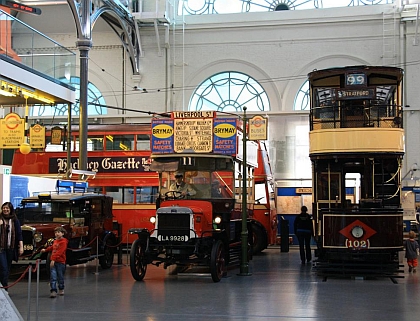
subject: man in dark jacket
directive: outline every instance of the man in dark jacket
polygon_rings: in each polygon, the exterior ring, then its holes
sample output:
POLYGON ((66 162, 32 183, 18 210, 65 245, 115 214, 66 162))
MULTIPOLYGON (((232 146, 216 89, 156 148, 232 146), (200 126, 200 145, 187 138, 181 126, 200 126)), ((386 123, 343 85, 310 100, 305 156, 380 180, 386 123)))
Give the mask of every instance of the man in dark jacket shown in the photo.
POLYGON ((307 212, 307 207, 302 205, 301 209, 301 213, 295 218, 294 225, 294 232, 298 239, 300 252, 301 263, 303 264, 311 262, 312 257, 311 256, 311 250, 310 245, 312 236, 314 235, 313 226, 313 221, 311 216, 307 212))

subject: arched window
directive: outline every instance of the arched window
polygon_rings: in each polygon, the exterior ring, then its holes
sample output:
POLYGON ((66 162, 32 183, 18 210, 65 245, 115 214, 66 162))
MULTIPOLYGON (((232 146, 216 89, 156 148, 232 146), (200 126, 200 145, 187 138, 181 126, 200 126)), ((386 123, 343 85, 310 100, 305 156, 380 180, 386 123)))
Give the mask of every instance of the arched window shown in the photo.
MULTIPOLYGON (((88 115, 103 115, 107 114, 107 110, 105 107, 94 105, 95 104, 106 105, 105 100, 102 94, 99 90, 93 83, 89 82, 88 85, 88 115)), ((58 104, 56 105, 34 105, 31 109, 31 116, 68 116, 68 104, 58 104)), ((79 115, 80 109, 79 103, 80 93, 80 78, 75 76, 71 76, 69 80, 64 77, 59 79, 61 82, 69 84, 73 86, 76 90, 75 94, 76 96, 76 102, 72 106, 72 115, 79 115)))
POLYGON ((270 110, 270 106, 268 97, 265 91, 257 81, 248 75, 242 73, 230 71, 231 72, 223 72, 212 76, 201 83, 196 89, 191 98, 189 105, 189 110, 213 110, 234 113, 241 112, 246 105, 248 111, 256 111, 261 112, 270 110))
POLYGON ((360 0, 356 1, 352 0, 179 0, 178 15, 185 15, 221 14, 232 13, 283 11, 288 10, 322 9, 324 8, 362 6, 388 4, 393 3, 394 0, 360 0))
POLYGON ((309 111, 310 107, 309 94, 309 82, 307 79, 302 85, 298 91, 295 97, 293 109, 296 110, 305 110, 309 111))

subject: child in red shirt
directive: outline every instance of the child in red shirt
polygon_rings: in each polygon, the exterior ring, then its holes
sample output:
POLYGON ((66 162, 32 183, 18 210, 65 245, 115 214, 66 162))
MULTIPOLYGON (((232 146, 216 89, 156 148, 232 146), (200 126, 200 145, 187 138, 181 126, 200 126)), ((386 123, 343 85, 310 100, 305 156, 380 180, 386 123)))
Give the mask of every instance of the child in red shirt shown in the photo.
POLYGON ((405 256, 407 260, 407 263, 409 267, 409 272, 416 272, 416 269, 418 265, 418 260, 417 258, 419 254, 419 245, 415 238, 416 235, 414 231, 410 231, 409 234, 409 240, 408 238, 405 242, 406 253, 405 256))
POLYGON ((52 245, 45 249, 42 249, 41 252, 52 252, 51 256, 50 269, 50 280, 51 292, 50 297, 54 299, 57 295, 57 282, 58 284, 59 295, 64 295, 64 275, 66 267, 66 253, 68 241, 64 236, 67 231, 62 227, 57 227, 54 229, 55 235, 55 239, 52 245))

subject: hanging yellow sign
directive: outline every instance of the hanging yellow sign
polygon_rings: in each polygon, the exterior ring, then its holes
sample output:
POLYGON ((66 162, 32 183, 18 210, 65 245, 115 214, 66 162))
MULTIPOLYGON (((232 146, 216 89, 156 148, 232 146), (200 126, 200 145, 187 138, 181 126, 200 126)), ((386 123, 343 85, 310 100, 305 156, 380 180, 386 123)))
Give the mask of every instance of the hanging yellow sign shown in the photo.
POLYGON ((34 124, 30 129, 30 147, 34 149, 45 148, 45 126, 43 126, 39 124, 34 124))
POLYGON ((19 148, 24 141, 25 123, 24 119, 19 116, 18 114, 14 113, 8 113, 5 118, 0 119, 0 149, 15 149, 19 148))
POLYGON ((61 145, 62 143, 62 128, 58 126, 56 126, 51 129, 51 144, 54 145, 61 145))
POLYGON ((249 119, 248 135, 248 139, 251 140, 267 140, 267 135, 268 119, 265 117, 258 115, 257 115, 249 119))

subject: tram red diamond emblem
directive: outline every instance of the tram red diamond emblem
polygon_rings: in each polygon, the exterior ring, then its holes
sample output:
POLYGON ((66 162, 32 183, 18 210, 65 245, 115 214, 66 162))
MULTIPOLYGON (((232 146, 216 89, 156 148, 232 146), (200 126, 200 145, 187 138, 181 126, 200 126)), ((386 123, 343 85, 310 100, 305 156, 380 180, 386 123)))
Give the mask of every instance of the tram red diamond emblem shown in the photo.
POLYGON ((355 220, 350 224, 346 226, 346 227, 339 231, 339 233, 343 235, 347 238, 354 241, 354 240, 362 238, 362 239, 367 240, 373 235, 377 233, 376 231, 364 223, 359 220, 355 220), (362 236, 361 234, 360 237, 356 235, 356 236, 352 233, 355 228, 357 229, 358 228, 363 230, 362 236))

